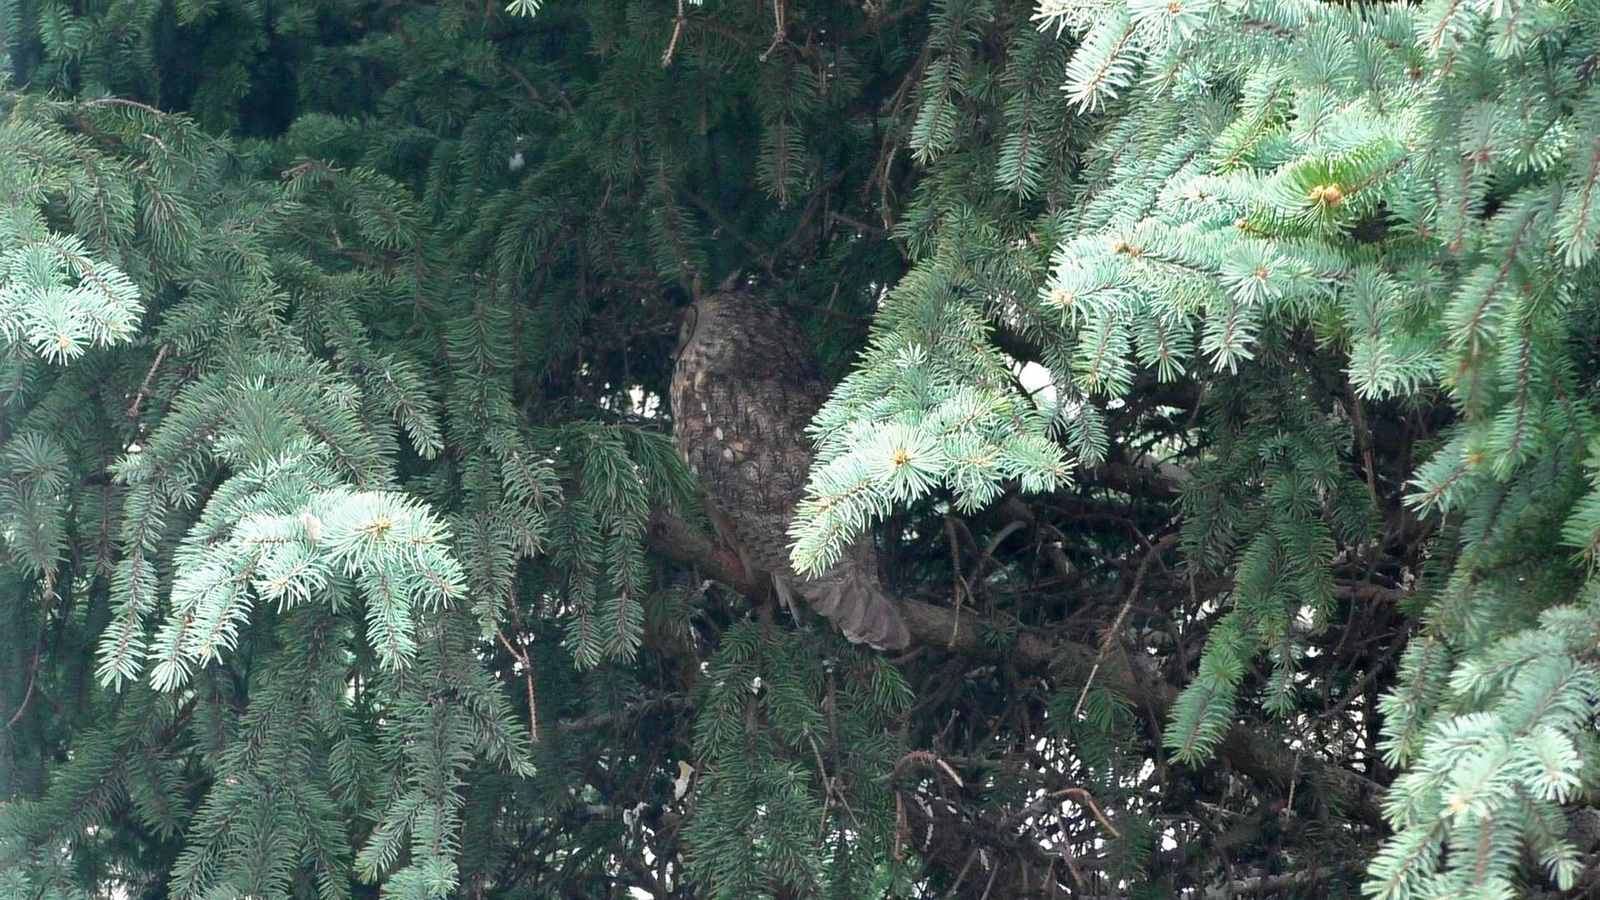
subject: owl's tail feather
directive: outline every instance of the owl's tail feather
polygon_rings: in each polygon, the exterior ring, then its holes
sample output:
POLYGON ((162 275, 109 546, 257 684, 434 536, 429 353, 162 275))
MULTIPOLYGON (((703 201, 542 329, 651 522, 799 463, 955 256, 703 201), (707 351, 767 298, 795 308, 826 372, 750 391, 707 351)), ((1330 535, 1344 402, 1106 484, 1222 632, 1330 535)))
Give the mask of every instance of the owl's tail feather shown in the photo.
POLYGON ((830 573, 819 579, 800 583, 796 587, 811 608, 829 620, 852 642, 865 643, 879 650, 899 650, 908 646, 910 640, 908 631, 900 612, 875 579, 856 574, 830 573))

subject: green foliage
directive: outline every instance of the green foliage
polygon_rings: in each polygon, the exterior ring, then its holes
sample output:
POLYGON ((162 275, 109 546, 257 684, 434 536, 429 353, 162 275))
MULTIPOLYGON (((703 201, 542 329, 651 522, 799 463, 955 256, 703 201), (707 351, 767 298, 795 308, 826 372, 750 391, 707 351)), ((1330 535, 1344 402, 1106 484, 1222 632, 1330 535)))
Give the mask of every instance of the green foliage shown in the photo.
MULTIPOLYGON (((707 204, 737 210, 739 198, 703 181, 720 163, 696 149, 716 122, 722 151, 740 148, 749 122, 766 152, 729 166, 725 183, 759 186, 781 211, 767 221, 736 210, 752 237, 772 246, 822 220, 808 203, 830 153, 869 138, 854 125, 819 134, 898 50, 865 48, 824 68, 787 50, 768 65, 698 26, 670 42, 697 78, 663 78, 661 48, 677 25, 623 4, 543 10, 532 28, 463 4, 398 11, 361 5, 4 7, 22 22, 8 65, 29 90, 4 96, 0 302, 9 378, 0 433, 5 565, 23 605, 7 609, 5 699, 7 766, 37 759, 37 775, 5 777, 4 877, 42 891, 99 893, 111 882, 183 896, 355 896, 378 884, 386 896, 451 896, 481 890, 541 897, 555 885, 607 885, 653 834, 591 817, 514 853, 519 833, 605 805, 582 784, 611 732, 569 740, 558 721, 627 713, 689 692, 672 654, 696 654, 710 598, 646 551, 654 514, 698 515, 698 487, 677 461, 661 419, 674 292, 732 265, 727 247, 708 246, 707 204), (707 93, 703 77, 738 70, 731 89, 707 93), (150 756, 149 772, 124 773, 129 752, 150 756)), ((877 823, 859 864, 830 865, 814 843, 784 844, 747 876, 763 884, 805 871, 845 892, 893 877, 883 859, 894 828, 885 773, 897 757, 888 722, 913 696, 900 674, 878 667, 865 692, 846 684, 829 693, 829 720, 782 732, 763 789, 801 804, 809 823, 822 796, 838 841, 856 841, 856 816, 877 823), (819 795, 814 737, 862 754, 819 795)), ((662 756, 606 762, 646 797, 678 800, 658 776, 695 749, 685 734, 665 735, 662 756)), ((701 848, 742 835, 733 820, 696 811, 686 856, 672 830, 671 880, 701 848)), ((835 268, 895 254, 855 244, 835 268)), ((779 688, 813 676, 791 652, 779 688)), ((737 626, 717 593, 717 628, 737 626)))
POLYGON ((1595 847, 1567 821, 1593 797, 1600 676, 1600 432, 1592 402, 1600 327, 1600 10, 1593 1, 1328 5, 1301 0, 807 2, 177 3, 0 2, 0 254, 0 717, 0 895, 38 897, 1057 896, 1505 896, 1592 888, 1595 847), (791 523, 795 568, 818 572, 870 530, 917 640, 903 657, 873 655, 771 605, 763 579, 707 534, 697 485, 673 455, 666 395, 682 301, 733 273, 797 313, 838 384, 815 420, 810 492, 791 523))
POLYGON ((706 711, 695 724, 695 753, 702 766, 695 793, 688 872, 713 897, 765 896, 770 880, 802 895, 862 896, 881 889, 877 861, 887 855, 895 834, 885 775, 893 766, 898 752, 884 729, 911 701, 910 688, 884 660, 854 653, 824 670, 812 664, 821 648, 814 641, 765 641, 753 622, 732 629, 709 664, 696 704, 706 711), (835 803, 851 805, 828 816, 835 803))
MULTIPOLYGON (((987 448, 1030 447, 1051 435, 1050 403, 1028 403, 984 342, 972 298, 988 298, 1004 326, 1060 323, 1046 361, 1061 403, 1122 405, 1142 372, 1209 381, 1209 409, 1230 425, 1200 453, 1183 490, 1183 545, 1195 572, 1224 572, 1232 583, 1195 675, 1177 701, 1164 740, 1176 760, 1196 764, 1212 759, 1247 695, 1276 717, 1296 711, 1304 636, 1324 628, 1336 606, 1334 556, 1376 539, 1372 456, 1365 486, 1344 459, 1363 453, 1363 406, 1446 393, 1455 414, 1442 446, 1407 475, 1411 509, 1459 522, 1463 552, 1429 605, 1398 684, 1382 705, 1389 764, 1410 765, 1390 795, 1395 836, 1373 862, 1368 894, 1395 898, 1512 890, 1520 847, 1529 846, 1564 890, 1578 871, 1553 806, 1579 791, 1594 704, 1592 656, 1543 645, 1529 657, 1503 647, 1534 647, 1539 612, 1580 621, 1569 601, 1582 580, 1561 559, 1529 550, 1561 543, 1593 556, 1596 500, 1573 484, 1580 449, 1596 432, 1574 348, 1595 290, 1596 94, 1587 65, 1598 39, 1589 7, 1530 4, 1341 7, 1299 2, 1105 4, 1042 2, 1035 17, 1041 27, 1078 36, 1061 87, 1076 109, 1107 114, 1084 157, 1073 206, 1035 227, 1052 238, 1050 268, 965 266, 938 241, 919 243, 914 271, 888 294, 868 353, 817 420, 824 456, 796 530, 795 564, 817 569, 868 523, 943 486, 965 510, 984 504, 1013 479, 1026 491, 1054 490, 1058 480, 987 448), (1249 696, 1245 688, 1263 651, 1272 670, 1249 696), (1320 393, 1341 393, 1345 422, 1327 414, 1320 393), (988 415, 1016 430, 1004 438, 984 429, 988 415)), ((934 114, 956 63, 929 71, 920 139, 927 157, 949 140, 934 114)), ((996 240, 973 242, 970 205, 929 215, 962 243, 1004 260, 996 240)), ((1068 428, 1064 444, 1092 466, 1104 451, 1068 428)))

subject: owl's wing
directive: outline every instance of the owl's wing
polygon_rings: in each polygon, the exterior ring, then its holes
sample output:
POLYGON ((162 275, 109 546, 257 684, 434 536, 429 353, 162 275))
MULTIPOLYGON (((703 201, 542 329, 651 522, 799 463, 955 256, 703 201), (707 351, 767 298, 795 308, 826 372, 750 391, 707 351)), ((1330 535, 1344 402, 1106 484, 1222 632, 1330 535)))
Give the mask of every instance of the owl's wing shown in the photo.
POLYGON ((759 567, 776 575, 792 576, 787 553, 787 525, 793 510, 803 496, 812 458, 803 428, 822 400, 821 384, 685 366, 675 379, 673 395, 676 440, 680 454, 706 487, 709 500, 723 512, 742 551, 759 567))

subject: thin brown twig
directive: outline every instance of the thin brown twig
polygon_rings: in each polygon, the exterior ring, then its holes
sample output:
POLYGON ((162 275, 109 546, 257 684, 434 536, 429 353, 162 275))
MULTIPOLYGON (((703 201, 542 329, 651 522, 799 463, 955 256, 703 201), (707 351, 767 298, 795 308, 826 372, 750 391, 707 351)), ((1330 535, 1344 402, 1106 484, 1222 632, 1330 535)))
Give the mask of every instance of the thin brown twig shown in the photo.
POLYGON ((37 674, 42 656, 36 653, 30 672, 26 690, 21 702, 15 712, 8 720, 6 724, 7 729, 10 730, 22 716, 30 703, 35 687, 37 674))
POLYGON ((1000 866, 996 865, 991 868, 991 873, 981 896, 979 900, 987 900, 991 890, 1000 870, 1000 866))
POLYGON ((831 177, 813 193, 795 228, 784 241, 758 261, 771 273, 776 262, 787 253, 802 237, 810 226, 818 210, 829 195, 830 191, 842 181, 842 174, 836 174, 831 177))
POLYGON ((169 113, 138 101, 116 97, 108 97, 85 101, 80 105, 87 106, 96 106, 112 104, 126 106, 139 109, 160 117, 171 115, 169 113))
POLYGON ((1112 825, 1097 804, 1091 793, 1082 787, 1067 787, 1054 792, 1049 796, 1053 798, 1064 797, 1070 797, 1089 809, 1092 815, 1099 823, 1114 838, 1119 840, 1122 836, 1118 828, 1112 825))
POLYGON ((826 818, 833 792, 826 772, 826 768, 818 746, 813 736, 807 732, 807 737, 813 752, 818 769, 819 781, 823 784, 824 801, 819 815, 817 843, 819 849, 825 836, 826 818))
POLYGON ((1396 640, 1391 643, 1390 648, 1380 659, 1376 661, 1357 683, 1349 691, 1346 695, 1333 706, 1317 717, 1322 720, 1329 720, 1339 715, 1358 697, 1366 693, 1370 686, 1382 673, 1386 665, 1409 643, 1405 640, 1396 640))
MULTIPOLYGON (((542 95, 527 77, 515 66, 505 62, 500 62, 501 67, 516 80, 517 80, 535 103, 541 106, 549 105, 542 95)), ((565 111, 569 115, 575 112, 570 101, 563 92, 558 92, 558 96, 565 111)))
POLYGON ((977 856, 979 852, 979 848, 974 847, 970 852, 955 881, 950 890, 946 895, 947 898, 956 896, 957 891, 964 880, 974 860, 977 856))
POLYGON ((1007 524, 987 542, 983 553, 975 564, 970 577, 972 581, 981 583, 988 563, 992 561, 994 554, 1002 543, 1014 533, 1029 524, 1024 520, 1018 519, 1007 524))
POLYGON ((923 51, 895 93, 886 120, 890 130, 884 137, 883 145, 862 194, 864 199, 870 198, 875 183, 881 179, 880 192, 880 213, 882 217, 884 230, 892 235, 894 225, 888 201, 889 189, 889 175, 893 162, 893 155, 898 144, 901 130, 896 120, 908 97, 912 86, 920 76, 930 57, 930 49, 924 46, 923 51))
POLYGON ((1021 822, 1043 813, 1050 802, 1069 798, 1080 805, 1088 809, 1093 818, 1114 838, 1121 839, 1121 833, 1109 820, 1099 807, 1092 794, 1087 789, 1076 786, 1068 786, 1038 796, 1010 818, 1009 823, 1021 822))
POLYGON ((956 783, 957 787, 965 787, 964 782, 951 766, 942 759, 935 757, 935 762, 938 767, 942 768, 949 777, 956 783))
POLYGON ((773 0, 775 28, 771 44, 758 58, 763 64, 780 45, 784 38, 786 29, 785 16, 785 0, 773 0))
POLYGON ((1286 814, 1292 815, 1295 792, 1299 780, 1298 776, 1301 757, 1304 748, 1302 747, 1296 750, 1292 771, 1293 776, 1290 780, 1289 790, 1284 808, 1286 814))
POLYGON ((530 722, 530 736, 533 743, 540 743, 540 738, 537 720, 535 692, 531 675, 532 667, 529 659, 525 652, 520 652, 511 644, 502 631, 496 629, 496 636, 500 642, 516 661, 522 665, 526 684, 530 722))
POLYGON ((934 765, 941 770, 959 787, 964 788, 965 784, 963 779, 947 762, 931 751, 911 751, 904 755, 896 766, 897 770, 910 762, 921 762, 934 765))
POLYGON ((957 537, 953 520, 947 516, 945 522, 950 546, 952 569, 956 594, 954 598, 955 614, 953 620, 950 641, 950 648, 955 646, 960 624, 960 613, 964 602, 972 597, 972 589, 965 580, 961 571, 957 537))
POLYGON ((1079 870, 1074 861, 1070 856, 1065 855, 1065 850, 1060 858, 1063 860, 1074 883, 1080 892, 1084 892, 1086 889, 1082 874, 1079 870))
POLYGON ((30 668, 27 686, 23 697, 18 707, 6 723, 6 727, 9 731, 21 718, 28 706, 35 691, 38 673, 41 666, 43 653, 45 648, 45 636, 48 629, 50 609, 56 596, 52 588, 47 584, 45 592, 45 601, 42 605, 40 627, 30 668))
POLYGON ((871 317, 855 315, 828 307, 815 307, 811 310, 827 317, 859 326, 866 327, 870 326, 874 321, 871 317))
POLYGON ((694 205, 706 213, 718 227, 727 233, 753 254, 759 257, 765 255, 768 251, 759 246, 740 231, 736 225, 706 200, 686 187, 680 187, 679 192, 694 205))
POLYGON ((1103 638, 1101 646, 1072 713, 1074 720, 1079 715, 1092 685, 1106 655, 1114 642, 1126 618, 1140 594, 1147 574, 1152 563, 1159 554, 1159 550, 1175 539, 1170 535, 1157 544, 1151 546, 1139 568, 1127 600, 1103 638))
POLYGON ((886 229, 866 223, 835 211, 830 210, 825 217, 830 221, 843 223, 857 229, 867 235, 881 239, 887 239, 892 236, 886 229))
POLYGON ((897 862, 904 862, 906 858, 904 848, 908 835, 908 826, 903 795, 901 791, 895 790, 895 829, 893 842, 892 855, 897 862))
POLYGON ((163 343, 158 350, 158 354, 148 370, 129 407, 126 412, 127 417, 136 420, 139 416, 143 399, 147 396, 154 375, 160 365, 171 348, 170 344, 163 343))
POLYGON ((686 19, 682 0, 678 0, 677 7, 677 15, 674 22, 673 31, 668 45, 662 56, 661 65, 664 68, 671 65, 686 19))

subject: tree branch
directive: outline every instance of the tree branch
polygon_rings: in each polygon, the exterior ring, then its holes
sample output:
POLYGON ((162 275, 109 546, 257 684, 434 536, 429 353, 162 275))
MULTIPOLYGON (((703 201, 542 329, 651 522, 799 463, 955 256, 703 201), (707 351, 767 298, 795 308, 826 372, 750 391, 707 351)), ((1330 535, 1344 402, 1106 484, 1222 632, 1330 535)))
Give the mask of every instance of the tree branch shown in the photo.
MULTIPOLYGON (((1095 666, 1100 649, 1090 645, 1047 637, 1036 630, 1019 629, 1009 647, 994 647, 981 638, 981 620, 969 615, 958 619, 955 610, 907 598, 899 604, 914 647, 1009 663, 1020 671, 1054 670, 1086 674, 1095 666)), ((703 574, 752 599, 764 600, 769 589, 769 577, 748 571, 734 552, 720 547, 683 520, 663 511, 653 513, 647 538, 651 548, 667 559, 696 567, 703 574)), ((1117 652, 1100 660, 1097 682, 1126 697, 1149 713, 1151 727, 1159 733, 1180 690, 1160 677, 1154 658, 1117 652)), ((1278 742, 1261 738, 1245 728, 1233 728, 1218 749, 1217 757, 1235 771, 1262 783, 1288 787, 1304 773, 1289 750, 1278 742)), ((1378 800, 1383 786, 1332 764, 1323 765, 1320 778, 1335 787, 1346 810, 1352 817, 1375 827, 1383 827, 1378 800)))

